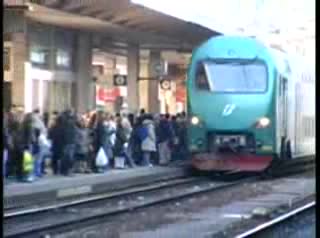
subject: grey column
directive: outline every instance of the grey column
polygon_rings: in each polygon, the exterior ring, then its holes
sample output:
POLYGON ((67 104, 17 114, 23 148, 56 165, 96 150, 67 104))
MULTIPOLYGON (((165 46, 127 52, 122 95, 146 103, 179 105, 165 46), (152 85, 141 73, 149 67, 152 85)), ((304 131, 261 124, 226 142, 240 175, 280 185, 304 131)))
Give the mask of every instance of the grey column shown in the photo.
POLYGON ((87 33, 79 33, 77 39, 78 43, 77 46, 76 57, 75 62, 76 60, 76 65, 77 75, 75 88, 76 98, 75 103, 76 101, 76 110, 80 113, 82 113, 89 109, 93 109, 94 105, 94 84, 92 80, 92 37, 87 33))
POLYGON ((127 100, 129 109, 130 112, 134 113, 138 112, 139 108, 139 93, 138 82, 140 66, 139 47, 138 45, 130 45, 128 49, 127 68, 128 75, 127 76, 127 81, 128 96, 127 100))
POLYGON ((161 59, 161 52, 159 51, 150 51, 149 62, 149 66, 148 68, 150 81, 148 81, 148 112, 151 113, 159 113, 160 111, 160 103, 158 99, 159 89, 159 80, 157 80, 157 76, 156 69, 155 69, 159 63, 160 65, 161 59))
POLYGON ((31 82, 26 82, 27 79, 32 80, 29 76, 30 72, 25 72, 28 70, 25 65, 25 62, 28 62, 28 48, 27 43, 26 34, 22 33, 13 33, 12 36, 12 48, 13 60, 10 66, 13 72, 12 76, 12 104, 22 107, 26 107, 29 113, 32 108, 32 96, 33 98, 32 91, 32 85, 27 85, 31 88, 28 90, 25 89, 27 83, 33 83, 31 82), (30 95, 25 95, 27 93, 30 95), (30 101, 30 103, 27 102, 30 101))

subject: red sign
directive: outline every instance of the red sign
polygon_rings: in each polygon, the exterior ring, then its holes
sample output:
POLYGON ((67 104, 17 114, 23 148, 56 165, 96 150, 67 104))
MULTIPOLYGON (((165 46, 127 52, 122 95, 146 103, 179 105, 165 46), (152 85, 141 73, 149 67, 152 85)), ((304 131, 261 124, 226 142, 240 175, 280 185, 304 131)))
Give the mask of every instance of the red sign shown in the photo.
POLYGON ((179 102, 186 102, 186 89, 181 87, 178 87, 176 91, 176 101, 179 102))
POLYGON ((97 91, 96 95, 97 95, 96 99, 98 103, 107 102, 114 102, 116 99, 120 94, 120 92, 118 88, 108 89, 101 87, 97 86, 97 91))
POLYGON ((105 89, 104 96, 104 101, 107 102, 114 102, 116 99, 118 95, 117 96, 117 92, 118 90, 116 89, 105 89))
POLYGON ((96 97, 97 101, 104 101, 104 89, 100 87, 97 87, 96 92, 96 97))

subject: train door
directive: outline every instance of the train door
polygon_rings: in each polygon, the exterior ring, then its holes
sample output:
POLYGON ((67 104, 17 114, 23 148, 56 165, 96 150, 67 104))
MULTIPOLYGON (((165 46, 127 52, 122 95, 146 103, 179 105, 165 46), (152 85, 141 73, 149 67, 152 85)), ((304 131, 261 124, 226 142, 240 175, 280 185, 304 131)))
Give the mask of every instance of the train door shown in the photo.
POLYGON ((283 77, 281 77, 280 80, 280 87, 282 99, 282 104, 280 108, 282 117, 281 124, 281 137, 287 138, 288 134, 288 82, 287 78, 283 77))
MULTIPOLYGON (((289 108, 288 101, 288 80, 285 76, 280 76, 279 93, 279 121, 279 126, 278 126, 280 141, 280 149, 281 157, 285 156, 286 155, 281 153, 288 153, 287 142, 289 138, 288 137, 288 129, 289 131, 288 122, 288 112, 289 108)), ((291 150, 289 153, 291 154, 291 150)))

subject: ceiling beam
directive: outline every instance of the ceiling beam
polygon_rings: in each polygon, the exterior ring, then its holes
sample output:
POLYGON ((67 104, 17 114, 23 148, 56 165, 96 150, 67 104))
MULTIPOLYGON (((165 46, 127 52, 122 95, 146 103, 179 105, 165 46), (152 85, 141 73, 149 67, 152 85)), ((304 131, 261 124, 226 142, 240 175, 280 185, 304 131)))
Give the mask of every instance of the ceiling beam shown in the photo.
POLYGON ((111 16, 115 16, 115 14, 123 13, 125 11, 129 8, 133 6, 125 1, 112 1, 105 7, 105 11, 98 14, 93 17, 95 17, 101 19, 108 18, 111 16))
POLYGON ((63 2, 65 1, 63 0, 43 0, 38 4, 43 5, 49 7, 55 7, 59 5, 63 2))
POLYGON ((92 7, 88 8, 90 7, 84 9, 79 13, 86 16, 96 17, 94 16, 101 13, 102 13, 106 11, 104 8, 94 7, 90 8, 92 7))
POLYGON ((100 1, 98 0, 69 0, 65 2, 68 4, 64 4, 61 8, 61 10, 66 11, 74 12, 84 8, 90 7, 92 5, 99 4, 100 1))
POLYGON ((114 11, 127 5, 128 4, 127 1, 120 0, 114 1, 116 0, 96 0, 100 2, 99 3, 90 5, 84 10, 82 12, 83 15, 91 16, 97 18, 98 18, 97 15, 112 11, 114 11))
POLYGON ((113 7, 109 8, 106 12, 99 14, 96 15, 95 17, 96 17, 103 20, 107 19, 111 17, 114 18, 115 16, 122 15, 129 11, 129 9, 133 8, 133 6, 129 6, 125 5, 127 6, 123 6, 113 7))
POLYGON ((134 9, 128 9, 127 13, 116 15, 115 16, 111 21, 112 23, 117 24, 119 22, 127 21, 131 21, 136 18, 142 17, 142 14, 140 10, 136 8, 132 8, 134 9))

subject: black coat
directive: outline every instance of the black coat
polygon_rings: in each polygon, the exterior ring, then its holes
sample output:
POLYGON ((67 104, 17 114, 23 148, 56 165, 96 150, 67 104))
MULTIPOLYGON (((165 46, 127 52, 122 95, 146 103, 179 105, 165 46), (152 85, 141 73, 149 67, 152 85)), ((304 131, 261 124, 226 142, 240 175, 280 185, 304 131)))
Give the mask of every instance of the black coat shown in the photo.
POLYGON ((62 153, 64 146, 64 142, 62 138, 64 137, 63 132, 64 134, 62 126, 61 126, 58 124, 57 124, 49 130, 49 138, 50 138, 52 142, 52 146, 51 150, 54 156, 60 156, 62 153))
POLYGON ((114 148, 114 152, 115 156, 121 156, 123 152, 124 146, 124 144, 128 142, 124 128, 120 127, 118 127, 116 133, 116 139, 114 148))
POLYGON ((165 141, 170 140, 173 138, 174 134, 173 128, 170 122, 166 120, 161 120, 156 130, 157 133, 158 143, 161 143, 165 141))
POLYGON ((68 118, 64 124, 63 125, 63 140, 65 145, 75 145, 77 143, 76 132, 76 125, 74 120, 72 119, 74 118, 68 118))

